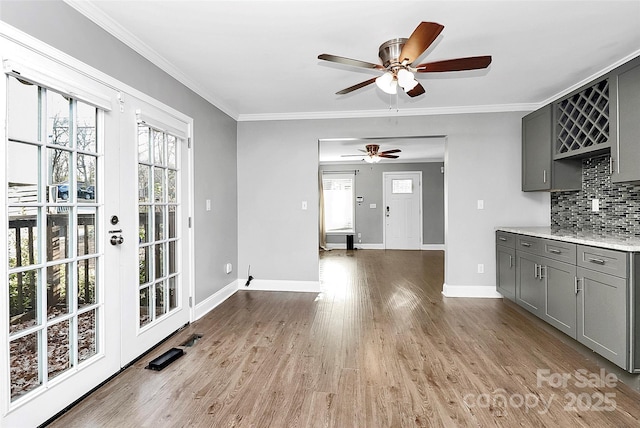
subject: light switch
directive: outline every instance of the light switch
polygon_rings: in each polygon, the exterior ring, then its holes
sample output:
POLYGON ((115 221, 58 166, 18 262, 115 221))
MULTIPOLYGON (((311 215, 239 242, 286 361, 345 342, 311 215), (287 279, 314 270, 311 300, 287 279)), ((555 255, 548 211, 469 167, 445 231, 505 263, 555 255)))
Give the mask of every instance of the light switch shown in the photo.
POLYGON ((598 212, 599 210, 599 199, 592 199, 591 202, 592 208, 592 212, 598 212))
POLYGON ((484 209, 484 200, 477 200, 477 209, 480 210, 484 209))
POLYGON ((211 211, 211 201, 212 200, 208 199, 205 201, 206 205, 206 211, 211 211))
POLYGON ((302 201, 302 210, 307 210, 307 201, 302 201))

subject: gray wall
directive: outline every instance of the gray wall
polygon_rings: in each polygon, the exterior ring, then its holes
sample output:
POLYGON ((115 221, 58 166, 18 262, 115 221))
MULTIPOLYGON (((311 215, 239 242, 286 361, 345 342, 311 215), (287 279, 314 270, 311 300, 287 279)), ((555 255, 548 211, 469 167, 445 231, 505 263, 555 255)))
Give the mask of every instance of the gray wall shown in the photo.
MULTIPOLYGON (((355 242, 358 243, 357 233, 361 233, 361 243, 366 244, 383 244, 384 215, 383 210, 383 172, 404 171, 422 171, 423 225, 423 244, 444 244, 444 175, 440 170, 444 166, 444 162, 414 163, 390 163, 368 164, 364 162, 354 164, 332 164, 320 165, 320 171, 358 170, 355 179, 356 196, 361 196, 365 199, 362 204, 355 204, 355 221, 356 229, 355 242), (373 203, 377 205, 374 210, 368 206, 373 203)), ((345 244, 345 239, 344 235, 327 235, 327 242, 345 244)))
POLYGON ((237 278, 235 271, 233 277, 224 273, 224 264, 230 262, 237 266, 237 153, 236 149, 237 129, 235 121, 187 88, 61 1, 1 1, 0 16, 1 20, 25 32, 160 101, 193 118, 195 200, 195 270, 196 302, 200 302, 237 278), (212 200, 212 211, 205 211, 205 199, 212 200))
POLYGON ((318 205, 318 140, 328 138, 357 138, 367 135, 387 137, 446 135, 445 172, 445 278, 447 285, 474 285, 495 286, 495 260, 494 227, 509 225, 549 225, 550 197, 548 193, 524 193, 520 191, 521 121, 524 112, 444 115, 380 118, 246 122, 238 122, 239 264, 243 270, 251 263, 252 275, 261 279, 285 279, 318 281, 318 205), (477 274, 477 263, 485 264, 485 274, 477 274), (478 198, 484 200, 485 210, 476 210, 478 198), (301 210, 301 201, 309 201, 309 210, 301 210))

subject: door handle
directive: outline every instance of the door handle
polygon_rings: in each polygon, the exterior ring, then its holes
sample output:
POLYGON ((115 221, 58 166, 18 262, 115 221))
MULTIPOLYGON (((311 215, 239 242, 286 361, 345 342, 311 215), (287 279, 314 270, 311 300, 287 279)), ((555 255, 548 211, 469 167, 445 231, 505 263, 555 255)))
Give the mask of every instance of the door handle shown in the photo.
POLYGON ((123 235, 112 235, 110 239, 110 243, 115 246, 123 244, 124 240, 122 236, 123 235))
POLYGON ((390 215, 390 210, 389 206, 386 206, 386 217, 389 217, 390 215))

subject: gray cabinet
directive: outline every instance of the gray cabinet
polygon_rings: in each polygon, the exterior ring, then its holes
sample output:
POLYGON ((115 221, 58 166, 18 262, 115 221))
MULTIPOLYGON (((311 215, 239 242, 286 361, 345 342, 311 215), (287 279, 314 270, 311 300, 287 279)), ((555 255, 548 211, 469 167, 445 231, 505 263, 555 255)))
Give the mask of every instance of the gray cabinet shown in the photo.
POLYGON ((573 338, 576 339, 577 309, 577 304, 576 295, 577 291, 576 274, 576 265, 558 261, 547 258, 543 258, 541 272, 542 279, 545 287, 545 299, 543 319, 561 331, 573 338))
POLYGON ((544 284, 540 278, 540 270, 542 259, 541 257, 531 253, 520 251, 516 251, 516 274, 517 278, 516 299, 516 303, 538 316, 542 317, 544 312, 545 294, 544 284))
POLYGON ((516 291, 515 246, 515 235, 509 233, 497 232, 496 235, 496 290, 503 296, 511 300, 515 300, 516 291))
POLYGON ((611 147, 612 171, 611 182, 621 182, 640 181, 640 140, 640 57, 612 71, 610 79, 612 83, 611 94, 611 116, 618 119, 611 122, 611 132, 613 143, 611 147))
POLYGON ((522 122, 522 191, 576 190, 580 189, 581 183, 581 163, 572 160, 552 161, 553 129, 552 106, 548 105, 523 117, 522 122))

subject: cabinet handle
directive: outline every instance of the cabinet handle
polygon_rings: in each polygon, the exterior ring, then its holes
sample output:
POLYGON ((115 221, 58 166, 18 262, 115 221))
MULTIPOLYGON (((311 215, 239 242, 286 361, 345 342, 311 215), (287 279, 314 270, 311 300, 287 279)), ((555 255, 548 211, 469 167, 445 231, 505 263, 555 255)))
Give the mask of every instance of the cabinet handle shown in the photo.
POLYGON ((507 239, 503 237, 501 237, 497 238, 501 241, 506 242, 507 240, 507 239))
POLYGON ((539 279, 541 280, 546 279, 547 273, 547 266, 544 266, 540 265, 539 272, 540 270, 539 279), (543 268, 544 270, 544 276, 543 273, 543 268))
POLYGON ((601 265, 603 265, 605 264, 605 260, 601 259, 588 258, 590 259, 588 259, 589 262, 601 265))
POLYGON ((534 263, 534 278, 539 278, 538 270, 539 266, 537 263, 534 263))
POLYGON ((531 247, 531 244, 527 242, 521 242, 521 245, 525 247, 531 247))
POLYGON ((510 254, 509 256, 509 267, 512 268, 513 266, 513 258, 510 254))
POLYGON ((562 252, 560 250, 554 249, 549 249, 548 251, 553 254, 561 254, 562 252))
POLYGON ((547 172, 545 168, 543 171, 543 183, 546 183, 547 181, 547 172))
POLYGON ((577 295, 579 291, 583 291, 579 288, 579 282, 583 279, 577 278, 579 277, 574 277, 575 281, 575 294, 577 295))

